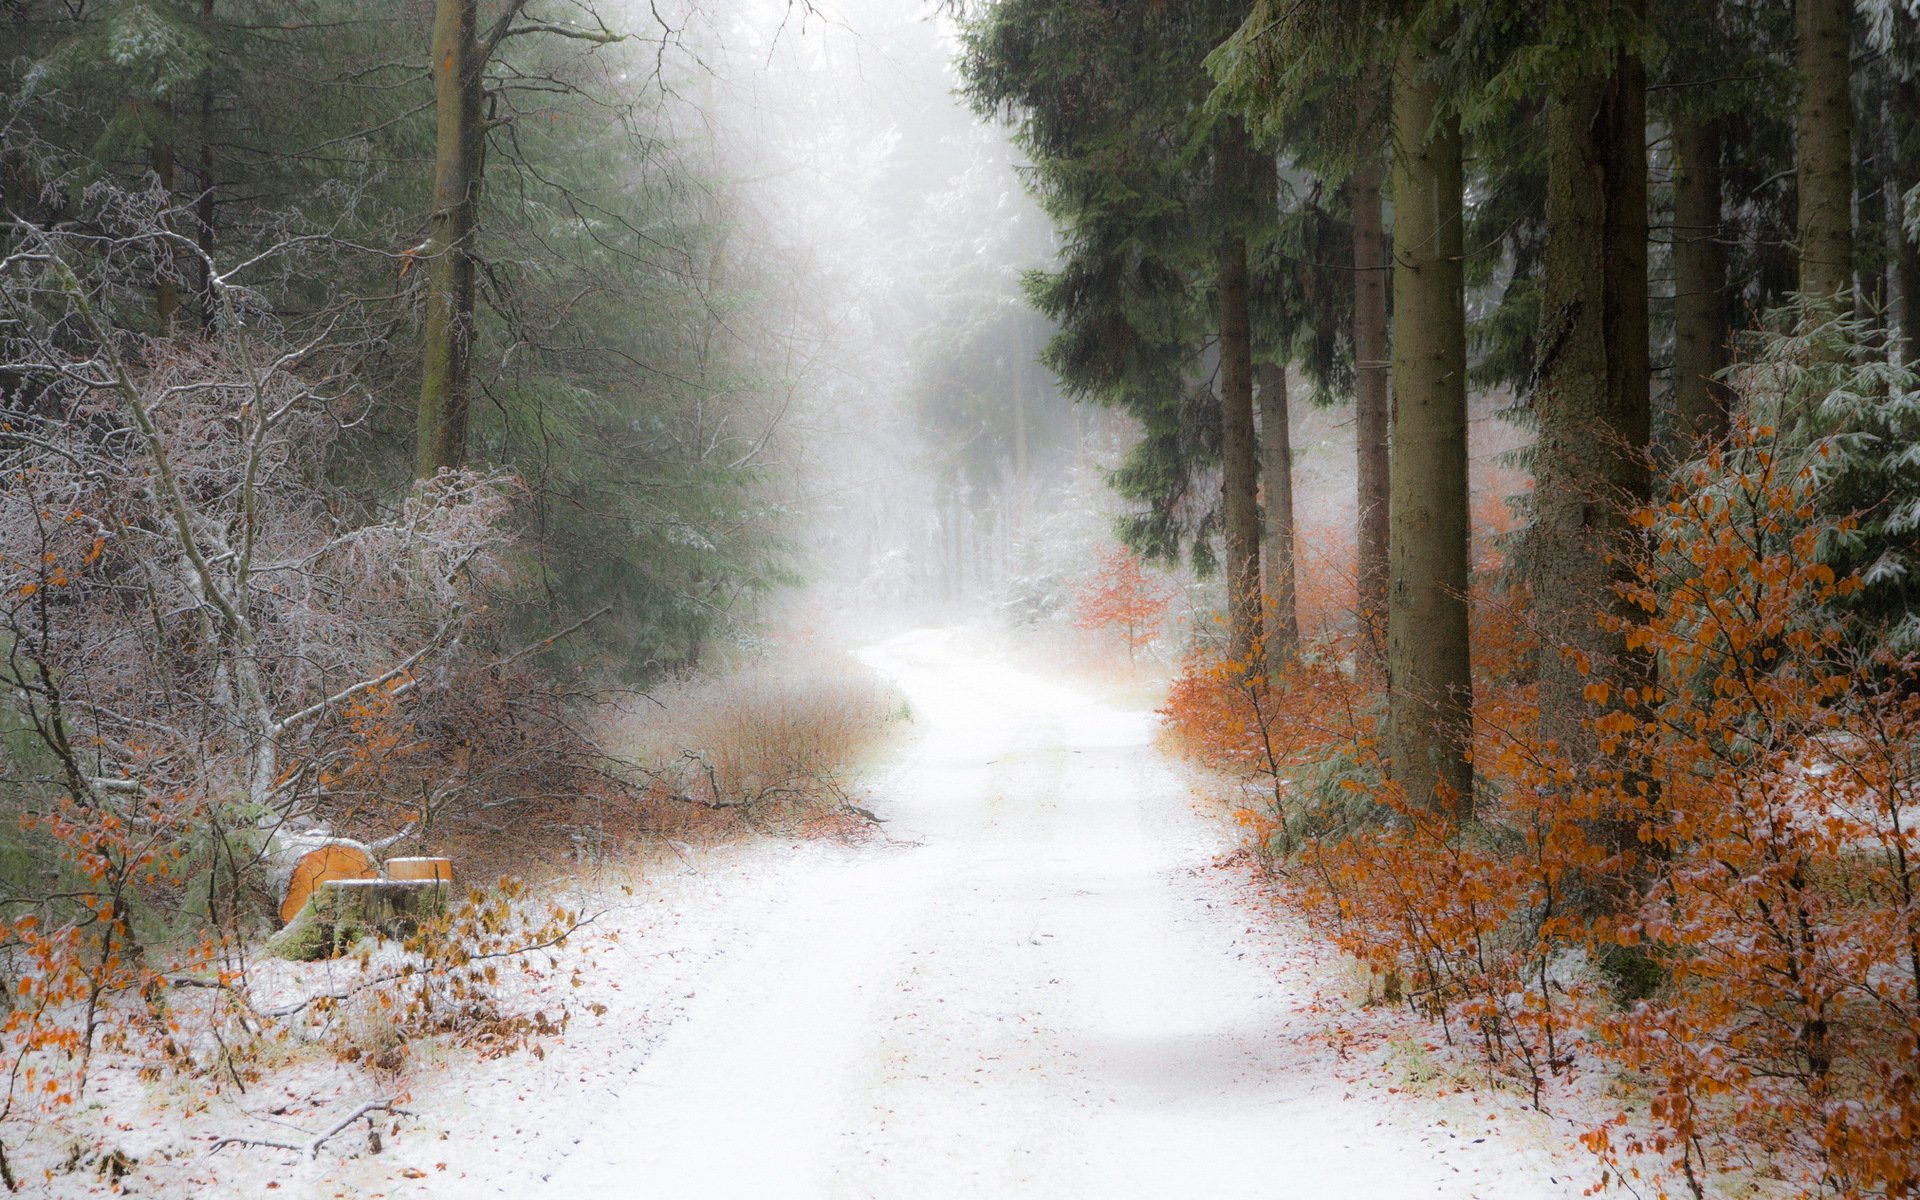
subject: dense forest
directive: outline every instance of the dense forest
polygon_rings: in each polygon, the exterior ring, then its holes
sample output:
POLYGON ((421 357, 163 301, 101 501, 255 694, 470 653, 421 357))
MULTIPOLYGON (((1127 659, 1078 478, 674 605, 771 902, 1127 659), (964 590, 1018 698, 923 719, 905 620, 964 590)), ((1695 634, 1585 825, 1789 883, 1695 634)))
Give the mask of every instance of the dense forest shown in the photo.
POLYGON ((1645 1082, 1650 1100, 1589 1136, 1602 1153, 1657 1152, 1698 1196, 1717 1172, 1748 1168, 1844 1196, 1915 1194, 1920 973, 1914 849, 1916 591, 1915 357, 1920 354, 1920 112, 1914 87, 1920 23, 1910 5, 1807 0, 1790 3, 1113 3, 1007 0, 976 12, 962 54, 970 99, 1011 124, 1062 243, 1058 264, 1028 277, 1031 301, 1061 325, 1044 358, 1074 395, 1127 410, 1145 431, 1114 481, 1137 506, 1122 532, 1144 556, 1217 561, 1225 577, 1226 649, 1189 665, 1167 714, 1190 751, 1270 783, 1247 817, 1267 854, 1348 947, 1375 964, 1389 998, 1407 997, 1533 1088, 1599 1061, 1645 1082), (1344 572, 1298 568, 1288 409, 1295 374, 1323 401, 1352 401, 1357 459, 1344 572), (1495 413, 1527 435, 1492 464, 1470 431, 1495 413), (1338 589, 1343 617, 1303 629, 1295 610, 1300 591, 1338 589))
MULTIPOLYGON (((97 1057, 244 1093, 290 1038, 395 1081, 414 1042, 444 1037, 493 1057, 561 1035, 567 1018, 508 1002, 497 970, 556 950, 593 923, 585 874, 743 836, 871 838, 886 822, 853 779, 919 701, 892 695, 822 643, 909 619, 1107 633, 1134 678, 1172 653, 1159 721, 1169 746, 1227 788, 1264 883, 1366 971, 1368 999, 1412 1012, 1544 1112, 1576 1093, 1607 1184, 1667 1194, 1920 1197, 1920 7, 1903 0, 965 0, 929 4, 583 0, 0 0, 0 1159, 7 1189, 86 1168, 114 1188, 132 1166, 58 1113, 102 1114, 97 1057), (329 961, 358 944, 359 981, 279 998, 255 979, 261 957, 329 961), (344 1036, 342 1011, 392 1010, 382 1036, 344 1036)), ((401 1114, 399 1084, 298 1144, 240 1135, 212 1142, 319 1153, 347 1125, 401 1114)))

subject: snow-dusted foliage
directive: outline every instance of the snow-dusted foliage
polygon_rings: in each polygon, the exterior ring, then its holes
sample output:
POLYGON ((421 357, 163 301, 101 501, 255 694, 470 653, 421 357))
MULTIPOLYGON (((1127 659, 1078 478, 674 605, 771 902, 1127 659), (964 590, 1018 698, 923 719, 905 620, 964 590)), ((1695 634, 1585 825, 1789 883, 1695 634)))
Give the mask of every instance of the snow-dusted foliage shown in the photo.
POLYGON ((327 484, 328 450, 365 407, 325 329, 296 345, 262 323, 233 323, 212 339, 142 339, 109 330, 97 317, 79 246, 41 235, 5 261, 7 425, 0 437, 0 616, 1 678, 34 738, 5 774, 20 783, 37 774, 78 800, 167 793, 248 806, 250 821, 271 824, 308 813, 325 790, 341 706, 370 695, 399 696, 420 686, 452 655, 488 596, 508 584, 510 478, 462 471, 421 483, 392 510, 363 507, 327 484))
POLYGON ((1063 481, 1032 508, 1030 522, 1013 541, 1009 557, 1009 569, 995 599, 996 606, 1013 625, 1024 626, 1071 621, 1076 587, 1098 567, 1100 547, 1113 541, 1112 529, 1120 508, 1105 480, 1105 472, 1096 462, 1067 469, 1063 481))
POLYGON ((1799 320, 1785 333, 1755 334, 1756 352, 1738 373, 1755 398, 1755 419, 1788 432, 1787 443, 1819 482, 1822 508, 1839 522, 1821 541, 1821 556, 1843 574, 1858 571, 1861 587, 1846 603, 1857 619, 1856 636, 1880 642, 1903 654, 1920 650, 1920 383, 1911 367, 1890 363, 1874 341, 1870 325, 1851 317, 1824 315, 1818 320, 1799 320))

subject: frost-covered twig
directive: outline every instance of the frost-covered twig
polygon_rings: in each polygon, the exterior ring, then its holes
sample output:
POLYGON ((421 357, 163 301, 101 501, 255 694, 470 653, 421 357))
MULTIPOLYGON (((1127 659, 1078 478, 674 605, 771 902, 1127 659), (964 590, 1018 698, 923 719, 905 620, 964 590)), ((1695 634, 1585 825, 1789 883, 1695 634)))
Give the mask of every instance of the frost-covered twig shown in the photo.
POLYGON ((303 1143, 296 1143, 238 1136, 223 1137, 215 1141, 209 1150, 210 1154, 232 1145, 281 1149, 303 1154, 309 1158, 316 1158, 326 1143, 356 1122, 380 1111, 392 1115, 412 1115, 410 1111, 397 1107, 397 1100, 367 1101, 332 1126, 303 1143))

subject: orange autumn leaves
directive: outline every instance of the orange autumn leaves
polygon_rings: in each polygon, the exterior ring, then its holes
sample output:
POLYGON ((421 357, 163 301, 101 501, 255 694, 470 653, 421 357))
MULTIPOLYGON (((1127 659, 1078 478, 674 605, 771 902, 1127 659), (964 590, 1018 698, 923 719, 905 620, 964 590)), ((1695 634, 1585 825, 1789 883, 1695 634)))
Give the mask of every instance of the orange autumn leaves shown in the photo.
POLYGON ((1130 660, 1139 648, 1149 644, 1159 635, 1173 592, 1170 584, 1149 576, 1141 559, 1127 547, 1113 547, 1101 552, 1096 568, 1081 585, 1075 599, 1075 625, 1084 630, 1112 629, 1124 637, 1130 660))
POLYGON ((1585 1138, 1617 1177, 1631 1177, 1652 1155, 1668 1172, 1643 1193, 1700 1192, 1716 1171, 1750 1170, 1809 1195, 1920 1196, 1920 707, 1910 663, 1856 648, 1836 604, 1859 585, 1820 561, 1819 546, 1846 526, 1818 515, 1814 472, 1788 462, 1769 430, 1748 430, 1636 521, 1645 539, 1625 596, 1631 618, 1598 615, 1659 666, 1652 687, 1624 689, 1596 678, 1586 695, 1601 753, 1579 762, 1539 739, 1529 664, 1535 654, 1524 596, 1479 589, 1474 604, 1478 811, 1461 826, 1400 795, 1373 762, 1371 704, 1338 638, 1325 639, 1277 680, 1208 661, 1189 665, 1165 710, 1170 732, 1194 755, 1273 785, 1243 818, 1319 922, 1403 996, 1551 1104, 1555 1079, 1585 1067, 1618 1073, 1626 1100, 1585 1138))

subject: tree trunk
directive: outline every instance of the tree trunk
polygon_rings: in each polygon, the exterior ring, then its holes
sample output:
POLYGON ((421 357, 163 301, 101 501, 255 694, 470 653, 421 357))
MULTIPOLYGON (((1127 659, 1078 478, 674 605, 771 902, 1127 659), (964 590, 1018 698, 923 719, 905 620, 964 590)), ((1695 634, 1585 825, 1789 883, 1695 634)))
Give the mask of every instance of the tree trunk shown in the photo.
POLYGON ((1603 613, 1629 617, 1616 589, 1630 577, 1629 557, 1621 552, 1632 528, 1628 515, 1649 497, 1649 355, 1647 305, 1647 207, 1644 68, 1636 55, 1616 50, 1610 70, 1561 79, 1549 97, 1547 233, 1536 409, 1539 423, 1529 558, 1535 615, 1542 640, 1538 670, 1542 734, 1559 742, 1579 765, 1595 752, 1586 687, 1608 683, 1617 699, 1627 697, 1650 682, 1650 663, 1628 651, 1622 635, 1601 628, 1603 613))
MULTIPOLYGON (((1892 157, 1896 194, 1891 198, 1894 212, 1899 215, 1907 192, 1920 184, 1920 131, 1912 127, 1912 114, 1920 113, 1920 71, 1902 78, 1895 74, 1892 114, 1906 113, 1907 119, 1893 119, 1891 131, 1894 142, 1892 157)), ((1898 358, 1904 363, 1920 362, 1920 240, 1908 235, 1903 221, 1897 221, 1892 234, 1895 240, 1894 271, 1899 304, 1901 347, 1898 358)), ((1920 29, 1910 19, 1902 24, 1908 37, 1920 35, 1920 29)))
POLYGON ((416 474, 428 478, 444 468, 457 468, 466 462, 471 385, 470 367, 475 295, 475 267, 472 242, 476 222, 481 126, 480 52, 476 43, 476 0, 435 0, 432 52, 437 124, 434 187, 427 255, 428 270, 421 394, 418 417, 416 474))
POLYGON ((282 925, 290 923, 317 890, 327 882, 340 879, 370 879, 379 877, 379 867, 371 852, 364 844, 348 839, 293 837, 271 843, 265 862, 270 895, 277 904, 278 917, 282 925))
POLYGON ((1690 458, 1728 434, 1732 399, 1730 388, 1715 377, 1728 366, 1731 317, 1727 286, 1727 258, 1722 217, 1721 123, 1718 119, 1680 118, 1673 122, 1675 177, 1674 303, 1675 347, 1672 413, 1676 455, 1682 459, 1690 458))
POLYGON ((1014 405, 1014 481, 1020 513, 1024 516, 1030 484, 1028 393, 1030 382, 1032 355, 1025 328, 1016 330, 1012 385, 1014 405))
POLYGON ((1458 820, 1471 814, 1471 683, 1468 652, 1468 533, 1466 357, 1462 260, 1462 144, 1458 119, 1436 118, 1440 86, 1427 75, 1423 50, 1408 41, 1396 59, 1393 86, 1394 302, 1388 636, 1390 703, 1388 742, 1390 772, 1413 802, 1433 804, 1458 820))
POLYGON ((1798 212, 1800 291, 1810 298, 1829 302, 1852 283, 1852 198, 1849 0, 1795 0, 1796 62, 1800 88, 1796 113, 1795 145, 1798 212))
POLYGON ((292 961, 315 961, 342 956, 367 937, 402 939, 413 935, 424 921, 446 913, 451 884, 436 878, 397 880, 373 879, 332 880, 320 886, 284 927, 266 942, 267 954, 292 961))
MULTIPOLYGON (((212 259, 215 243, 214 117, 216 96, 213 73, 210 67, 201 80, 199 103, 198 193, 195 203, 195 236, 200 255, 196 279, 202 333, 212 334, 218 325, 217 300, 213 288, 212 259)), ((211 40, 215 0, 202 0, 200 18, 204 34, 211 40)))
POLYGON ((1383 661, 1389 566, 1389 369, 1387 290, 1389 278, 1383 223, 1380 169, 1370 162, 1354 171, 1349 184, 1354 220, 1355 303, 1352 332, 1354 346, 1357 507, 1357 610, 1361 619, 1362 660, 1376 670, 1383 661))
POLYGON ((1299 638, 1296 598, 1296 571, 1290 421, 1286 366, 1264 362, 1259 369, 1259 395, 1261 487, 1265 502, 1262 560, 1265 576, 1265 660, 1269 672, 1277 672, 1293 654, 1299 638))
MULTIPOLYGON (((1859 348, 1874 358, 1886 359, 1892 331, 1886 321, 1889 273, 1881 257, 1891 248, 1883 222, 1875 217, 1891 214, 1898 205, 1883 203, 1881 215, 1869 211, 1867 194, 1856 194, 1853 216, 1858 237, 1865 238, 1866 259, 1854 277, 1852 313, 1861 326, 1859 348)), ((1883 135, 1884 107, 1876 104, 1874 110, 1861 112, 1853 127, 1854 143, 1851 160, 1861 187, 1869 192, 1880 192, 1884 203, 1888 185, 1892 184, 1890 159, 1886 152, 1888 141, 1883 135)), ((1889 83, 1886 60, 1880 59, 1864 68, 1865 85, 1871 97, 1881 97, 1889 83)))
MULTIPOLYGON (((160 242, 156 256, 156 275, 154 283, 155 313, 162 334, 169 335, 175 333, 179 317, 178 257, 171 240, 160 242)), ((175 189, 177 169, 172 123, 169 117, 166 133, 153 142, 149 151, 149 164, 156 177, 166 210, 160 214, 162 227, 171 227, 170 213, 175 189)))
MULTIPOLYGON (((1222 236, 1217 251, 1222 437, 1222 507, 1231 657, 1245 667, 1261 631, 1261 583, 1258 510, 1247 252, 1246 238, 1238 233, 1222 236)), ((1237 122, 1228 121, 1216 144, 1216 199, 1225 210, 1245 195, 1243 186, 1249 150, 1237 122)))

